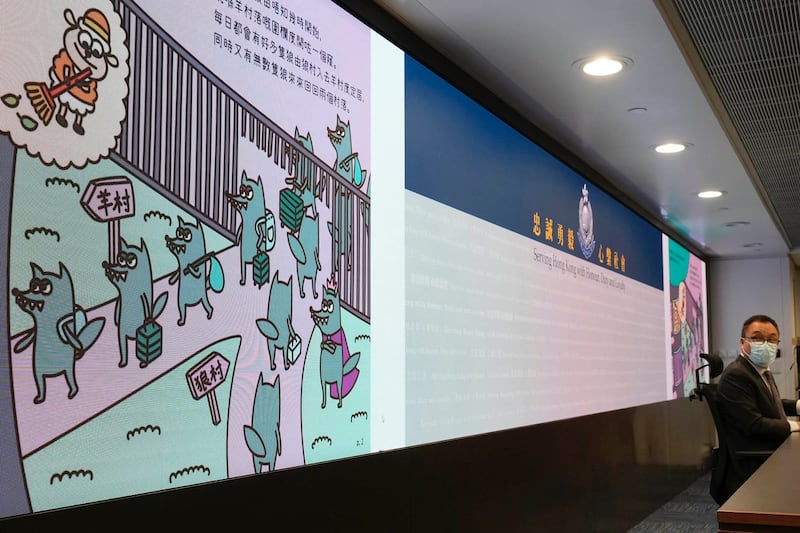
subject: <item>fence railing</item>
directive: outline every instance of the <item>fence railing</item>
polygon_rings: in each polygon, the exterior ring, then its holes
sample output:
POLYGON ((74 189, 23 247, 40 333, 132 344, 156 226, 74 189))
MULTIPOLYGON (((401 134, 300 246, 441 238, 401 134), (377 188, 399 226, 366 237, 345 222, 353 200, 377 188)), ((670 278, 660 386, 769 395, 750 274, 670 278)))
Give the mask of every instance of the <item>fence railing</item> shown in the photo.
MULTIPOLYGON (((125 0, 115 0, 114 4, 128 37, 130 75, 128 79, 127 114, 118 143, 111 157, 128 171, 223 235, 233 240, 238 223, 237 212, 226 199, 225 192, 237 191, 240 172, 238 157, 239 143, 246 140, 258 147, 272 161, 289 175, 302 176, 302 181, 331 211, 332 234, 331 255, 337 275, 342 306, 361 318, 369 322, 370 265, 369 216, 370 198, 301 145, 290 135, 246 101, 188 53, 156 24, 135 3, 125 0)), ((326 221, 321 221, 320 231, 327 231, 326 221)))

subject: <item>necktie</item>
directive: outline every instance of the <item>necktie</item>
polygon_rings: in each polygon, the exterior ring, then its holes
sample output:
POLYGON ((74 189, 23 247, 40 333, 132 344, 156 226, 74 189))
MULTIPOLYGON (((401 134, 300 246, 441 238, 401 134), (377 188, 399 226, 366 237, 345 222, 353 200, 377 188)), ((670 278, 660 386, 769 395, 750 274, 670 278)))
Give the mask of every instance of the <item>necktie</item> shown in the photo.
POLYGON ((784 420, 786 417, 783 407, 780 394, 773 376, 770 370, 764 371, 764 376, 770 388, 773 402, 779 415, 784 420))

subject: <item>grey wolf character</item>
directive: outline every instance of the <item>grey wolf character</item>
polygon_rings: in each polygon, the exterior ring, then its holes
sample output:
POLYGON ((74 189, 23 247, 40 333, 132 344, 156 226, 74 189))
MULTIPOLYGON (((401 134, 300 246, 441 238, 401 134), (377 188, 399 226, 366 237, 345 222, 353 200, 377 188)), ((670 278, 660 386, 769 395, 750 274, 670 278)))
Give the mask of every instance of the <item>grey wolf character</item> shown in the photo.
POLYGON ((136 338, 136 330, 148 319, 154 320, 162 313, 168 298, 168 292, 162 292, 154 302, 153 299, 152 269, 149 253, 144 240, 140 238, 140 246, 128 245, 124 239, 120 239, 120 250, 115 264, 111 264, 106 261, 102 262, 106 277, 117 288, 119 295, 115 307, 114 321, 118 328, 118 337, 120 352, 119 367, 126 367, 128 360, 128 340, 136 338))
POLYGON ((328 136, 336 152, 336 160, 334 164, 334 169, 337 174, 345 178, 351 183, 357 187, 361 187, 365 180, 367 175, 366 170, 362 170, 357 151, 353 153, 350 123, 342 121, 337 113, 336 126, 334 129, 327 128, 328 136))
POLYGON ((63 264, 59 262, 59 273, 45 272, 36 263, 31 263, 32 277, 27 290, 12 288, 12 293, 18 306, 34 319, 34 328, 26 333, 12 348, 18 353, 33 345, 33 371, 37 389, 37 395, 34 400, 35 405, 44 402, 46 395, 46 385, 45 378, 64 374, 69 388, 68 399, 74 398, 79 390, 75 374, 75 364, 94 343, 100 335, 105 323, 105 318, 95 318, 87 323, 84 310, 75 304, 73 283, 69 272, 63 264))
POLYGON ((170 285, 178 283, 178 300, 179 318, 177 322, 179 326, 185 325, 186 307, 202 303, 209 320, 213 314, 213 309, 208 298, 208 291, 209 285, 205 260, 206 256, 206 246, 202 226, 198 223, 194 224, 184 220, 178 215, 178 227, 174 238, 165 234, 166 245, 169 250, 178 260, 178 269, 167 279, 170 285))
POLYGON ((240 214, 241 220, 236 233, 236 243, 240 248, 240 284, 244 286, 246 275, 246 264, 252 265, 254 257, 260 252, 269 251, 274 247, 275 239, 274 224, 270 225, 268 220, 274 220, 272 213, 266 209, 263 184, 260 175, 255 181, 248 178, 246 172, 242 172, 239 194, 225 193, 228 200, 240 214))
POLYGON ((314 298, 318 297, 316 285, 317 274, 321 269, 319 253, 319 217, 315 203, 315 198, 310 189, 303 189, 300 194, 305 210, 297 235, 291 232, 287 233, 289 246, 297 262, 297 276, 301 298, 305 298, 304 284, 306 279, 310 280, 314 298), (309 206, 311 214, 307 213, 309 206))
POLYGON ((254 396, 252 418, 251 425, 243 425, 244 436, 247 446, 252 454, 255 473, 260 473, 264 465, 268 465, 268 471, 273 471, 275 467, 276 457, 281 454, 280 415, 280 374, 276 377, 273 384, 263 382, 263 374, 259 374, 257 388, 254 396))
POLYGON ((72 128, 79 135, 84 135, 83 118, 94 111, 98 96, 97 83, 105 78, 110 67, 118 67, 119 61, 111 52, 110 25, 105 15, 97 9, 88 9, 83 16, 76 18, 71 9, 66 9, 63 14, 68 25, 62 37, 63 46, 53 58, 49 74, 51 86, 33 82, 25 83, 25 89, 37 113, 45 124, 49 123, 53 115, 54 106, 59 106, 55 116, 57 123, 64 128, 68 126, 67 113, 72 112, 75 116, 72 128))
POLYGON ((256 319, 256 323, 259 330, 267 339, 271 370, 276 370, 275 357, 276 348, 281 349, 283 357, 284 369, 288 370, 296 358, 296 353, 289 354, 297 349, 294 344, 300 339, 293 328, 292 319, 292 289, 293 281, 291 277, 285 282, 280 281, 277 270, 270 284, 267 318, 256 319))
MULTIPOLYGON (((366 171, 362 170, 357 152, 353 152, 350 125, 349 121, 345 123, 337 114, 336 125, 334 129, 327 128, 328 137, 336 153, 336 160, 333 166, 336 173, 357 187, 361 186, 366 178, 366 171)), ((337 198, 334 221, 328 223, 328 228, 334 242, 334 270, 338 270, 340 257, 345 256, 348 269, 350 269, 352 262, 352 232, 353 220, 352 205, 353 201, 352 193, 343 188, 337 193, 337 198)))
MULTIPOLYGON (((295 173, 295 177, 289 178, 293 183, 295 189, 298 193, 304 189, 311 189, 316 186, 312 183, 313 175, 313 164, 307 157, 299 152, 294 152, 295 173)), ((313 154, 313 142, 308 131, 305 136, 299 133, 299 129, 295 126, 294 139, 304 148, 309 152, 313 154)))
POLYGON ((338 407, 342 408, 342 400, 353 388, 360 372, 356 367, 360 358, 360 352, 350 354, 346 336, 341 323, 341 310, 338 292, 338 285, 334 273, 325 283, 325 291, 320 309, 309 308, 313 321, 322 334, 320 361, 320 379, 322 390, 322 408, 326 407, 326 384, 330 385, 330 397, 338 399, 338 407))

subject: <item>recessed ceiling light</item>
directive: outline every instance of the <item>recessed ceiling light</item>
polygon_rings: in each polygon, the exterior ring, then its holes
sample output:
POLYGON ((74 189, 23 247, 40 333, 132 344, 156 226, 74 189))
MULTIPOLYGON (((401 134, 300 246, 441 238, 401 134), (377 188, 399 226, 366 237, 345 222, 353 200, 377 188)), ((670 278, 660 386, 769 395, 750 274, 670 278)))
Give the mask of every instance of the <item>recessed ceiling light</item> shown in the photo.
POLYGON ((698 197, 705 199, 709 199, 721 197, 726 191, 714 190, 705 190, 707 191, 702 191, 697 194, 698 197))
POLYGON ((682 152, 690 146, 690 143, 678 142, 670 142, 657 145, 656 144, 653 148, 656 152, 664 154, 669 154, 682 152))
POLYGON ((597 77, 603 77, 617 74, 625 68, 630 67, 633 63, 632 59, 618 56, 605 56, 600 56, 585 58, 578 60, 572 64, 576 66, 584 73, 590 76, 597 77))

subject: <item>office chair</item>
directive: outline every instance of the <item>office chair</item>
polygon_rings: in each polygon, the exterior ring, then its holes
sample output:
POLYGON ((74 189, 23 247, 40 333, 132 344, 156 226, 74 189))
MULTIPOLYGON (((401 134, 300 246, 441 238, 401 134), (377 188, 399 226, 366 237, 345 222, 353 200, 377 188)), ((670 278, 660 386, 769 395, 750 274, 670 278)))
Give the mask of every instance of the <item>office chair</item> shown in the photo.
POLYGON ((712 454, 712 472, 709 493, 717 504, 721 505, 731 496, 732 490, 724 485, 726 468, 739 472, 746 471, 752 471, 755 465, 761 465, 771 454, 772 450, 742 450, 734 452, 729 446, 728 430, 720 414, 717 402, 717 384, 710 381, 719 376, 722 372, 724 365, 720 355, 701 353, 700 357, 707 363, 697 368, 695 372, 697 387, 691 397, 701 400, 705 399, 711 413, 717 434, 718 446, 712 454), (701 382, 700 373, 705 368, 709 368, 709 382, 701 382), (746 469, 745 462, 749 463, 746 469))

